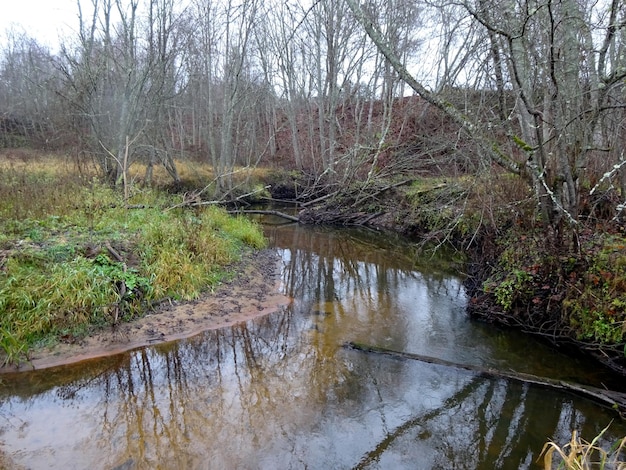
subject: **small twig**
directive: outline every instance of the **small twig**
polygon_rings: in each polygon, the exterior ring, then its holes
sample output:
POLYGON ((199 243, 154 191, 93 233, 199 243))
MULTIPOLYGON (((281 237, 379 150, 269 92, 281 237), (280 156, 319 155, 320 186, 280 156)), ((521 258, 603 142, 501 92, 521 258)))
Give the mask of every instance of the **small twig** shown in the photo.
POLYGON ((620 161, 614 165, 610 171, 605 173, 588 194, 593 195, 604 182, 606 180, 612 178, 615 174, 617 172, 626 164, 626 160, 624 158, 624 153, 622 150, 620 161))
POLYGON ((119 262, 124 264, 124 268, 125 270, 125 265, 123 257, 112 247, 109 241, 105 241, 105 246, 110 254, 119 262))
POLYGON ((327 194, 318 198, 301 204, 301 207, 305 207, 304 208, 317 203, 334 196, 338 194, 340 191, 338 190, 332 193, 328 194, 327 194))
POLYGON ((245 194, 239 196, 232 201, 239 201, 250 196, 260 193, 271 188, 271 185, 267 185, 263 187, 264 188, 254 190, 245 194))
POLYGON ((376 212, 378 213, 371 214, 364 219, 358 222, 358 225, 364 225, 368 223, 372 220, 384 214, 384 212, 376 212))
MULTIPOLYGON (((415 179, 411 178, 410 179, 406 179, 397 183, 390 184, 378 190, 371 194, 369 194, 357 200, 353 203, 352 208, 362 203, 368 199, 373 198, 386 191, 390 189, 409 184, 415 179)), ((438 189, 447 185, 445 183, 441 183, 441 184, 429 189, 430 190, 438 189)))

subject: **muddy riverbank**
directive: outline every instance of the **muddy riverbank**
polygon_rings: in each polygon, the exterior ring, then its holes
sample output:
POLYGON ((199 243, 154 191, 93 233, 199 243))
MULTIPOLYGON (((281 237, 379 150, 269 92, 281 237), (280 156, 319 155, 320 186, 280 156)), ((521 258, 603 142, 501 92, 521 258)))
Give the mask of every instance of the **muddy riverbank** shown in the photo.
POLYGON ((97 330, 82 338, 73 338, 50 347, 35 349, 30 352, 29 361, 3 367, 0 372, 40 369, 78 362, 100 357, 112 355, 146 346, 187 338, 208 330, 225 327, 277 311, 290 303, 291 299, 279 293, 279 281, 278 258, 272 250, 261 250, 247 255, 232 268, 236 273, 231 280, 222 284, 198 300, 191 302, 166 302, 142 318, 110 328, 97 330))

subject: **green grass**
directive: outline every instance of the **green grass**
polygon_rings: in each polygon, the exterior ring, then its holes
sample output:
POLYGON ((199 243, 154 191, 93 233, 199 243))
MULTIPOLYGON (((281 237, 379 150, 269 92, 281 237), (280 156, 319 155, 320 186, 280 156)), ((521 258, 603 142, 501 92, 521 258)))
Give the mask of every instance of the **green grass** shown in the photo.
POLYGON ((4 362, 18 362, 26 358, 28 350, 36 345, 49 342, 62 335, 80 335, 95 326, 111 325, 143 314, 148 302, 166 297, 185 300, 194 299, 229 275, 227 266, 238 259, 245 249, 265 247, 265 240, 258 226, 246 218, 234 218, 218 207, 169 209, 180 199, 156 190, 134 190, 129 202, 134 208, 127 208, 120 191, 98 183, 91 177, 84 179, 67 168, 62 172, 54 165, 35 165, 19 169, 0 166, 0 265, 0 350, 4 351, 4 362))
POLYGON ((551 470, 554 468, 568 470, 614 469, 621 470, 626 469, 626 462, 622 461, 623 452, 626 447, 626 437, 619 440, 612 445, 610 449, 606 450, 599 445, 599 441, 607 430, 608 426, 589 442, 588 442, 578 436, 577 431, 573 431, 570 442, 562 446, 552 441, 547 442, 544 446, 540 456, 543 461, 544 469, 551 470))
POLYGON ((616 351, 626 350, 626 239, 623 235, 589 231, 580 235, 581 249, 576 253, 567 254, 547 252, 540 233, 526 236, 512 229, 507 238, 502 238, 501 242, 504 248, 490 277, 484 282, 483 290, 494 297, 497 305, 509 316, 534 315, 536 323, 559 322, 560 328, 574 339, 590 345, 608 347, 616 351), (541 322, 536 319, 542 316, 541 322))

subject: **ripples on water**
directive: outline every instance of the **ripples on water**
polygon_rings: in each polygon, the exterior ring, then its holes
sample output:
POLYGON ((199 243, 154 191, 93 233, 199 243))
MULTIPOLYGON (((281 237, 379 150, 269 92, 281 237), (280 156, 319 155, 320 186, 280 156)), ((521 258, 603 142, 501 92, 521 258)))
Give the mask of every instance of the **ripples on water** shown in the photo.
MULTIPOLYGON (((296 299, 288 309, 227 329, 207 332, 191 339, 135 351, 115 357, 57 369, 5 376, 0 394, 0 444, 12 460, 29 468, 115 468, 119 469, 224 468, 424 468, 532 468, 546 439, 567 443, 574 428, 590 440, 614 417, 611 413, 583 399, 530 386, 479 377, 465 371, 344 349, 341 345, 351 340, 468 364, 514 370, 596 384, 607 379, 596 367, 558 354, 527 337, 469 321, 464 314, 465 296, 453 262, 445 258, 417 258, 411 245, 366 232, 285 226, 266 229, 281 258, 284 291, 296 299)), ((626 434, 622 422, 612 424, 609 439, 626 434)))

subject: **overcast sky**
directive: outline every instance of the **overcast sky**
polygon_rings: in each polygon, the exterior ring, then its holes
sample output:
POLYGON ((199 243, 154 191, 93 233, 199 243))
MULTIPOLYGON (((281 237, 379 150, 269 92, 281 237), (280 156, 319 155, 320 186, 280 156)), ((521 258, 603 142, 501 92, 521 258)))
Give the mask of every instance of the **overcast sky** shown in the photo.
POLYGON ((7 29, 13 25, 23 28, 29 36, 34 37, 42 43, 49 43, 54 49, 59 32, 63 34, 76 29, 77 23, 77 13, 76 0, 2 0, 2 9, 0 13, 0 39, 5 40, 7 29))

